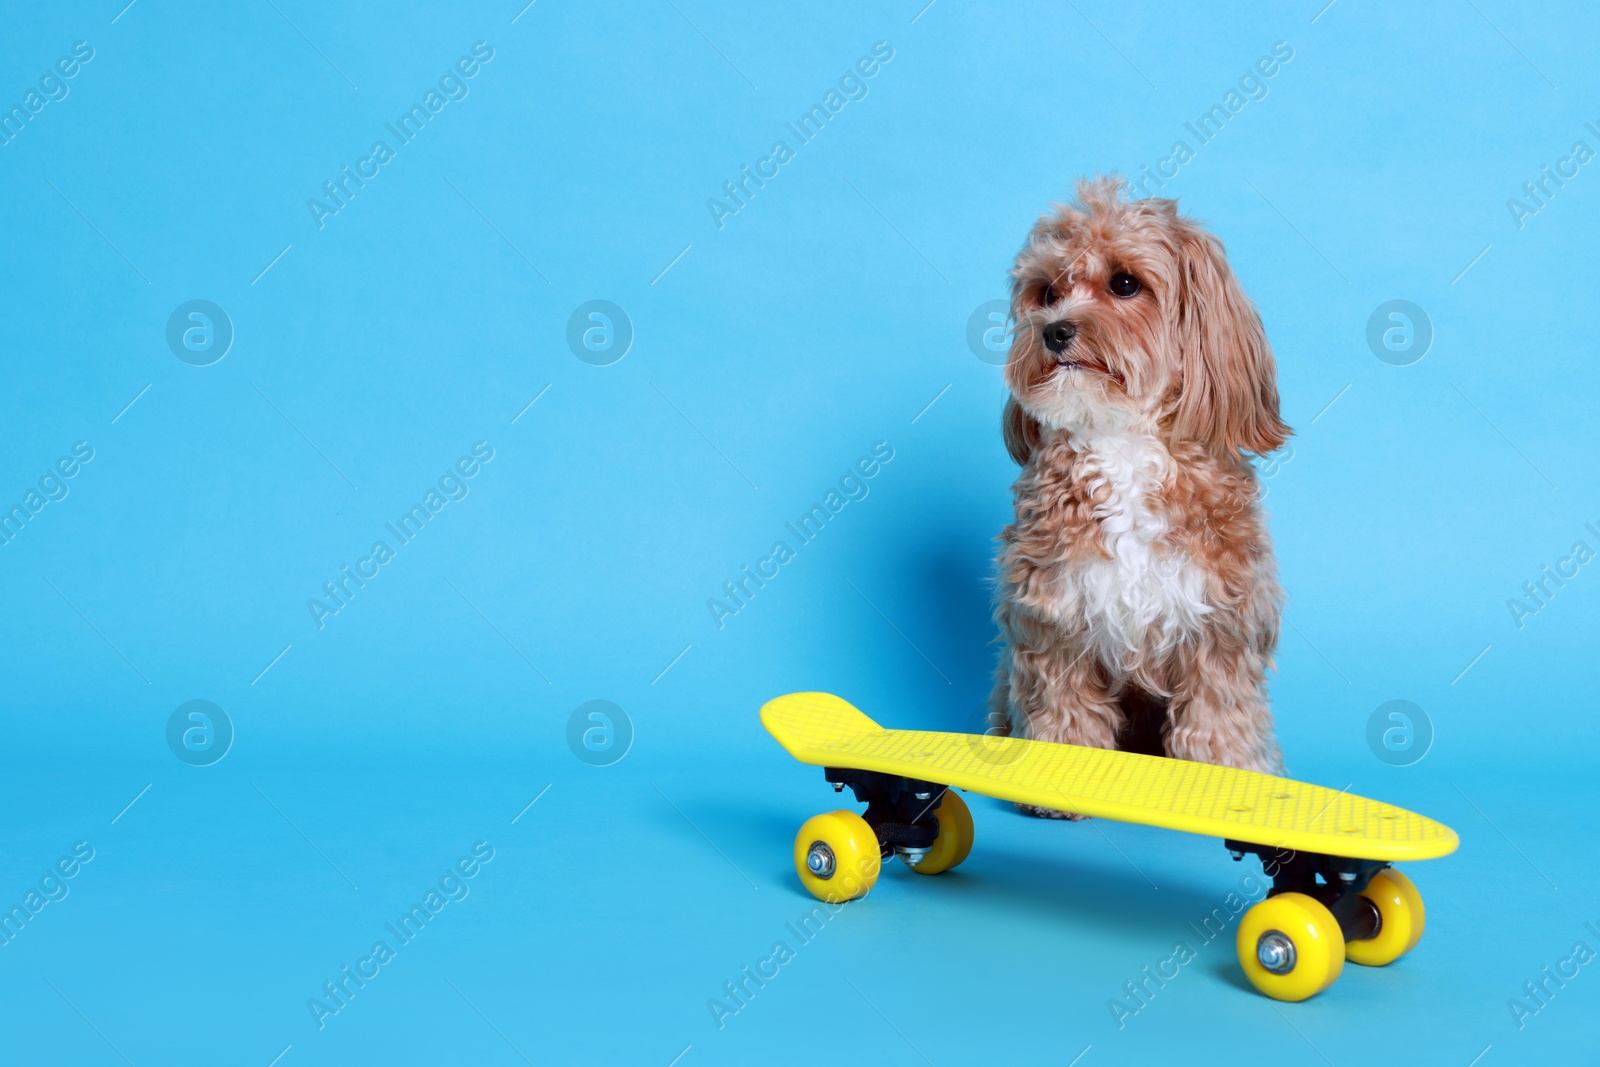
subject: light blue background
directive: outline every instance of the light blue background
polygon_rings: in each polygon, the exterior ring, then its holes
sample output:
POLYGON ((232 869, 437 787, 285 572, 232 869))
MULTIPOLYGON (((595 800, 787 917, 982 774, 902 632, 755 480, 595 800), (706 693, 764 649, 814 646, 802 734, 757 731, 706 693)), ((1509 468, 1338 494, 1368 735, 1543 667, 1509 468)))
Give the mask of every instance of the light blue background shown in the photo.
POLYGON ((1594 839, 1596 585, 1591 563, 1519 630, 1506 604, 1596 521, 1596 162, 1518 228, 1505 202, 1600 122, 1595 14, 1502 2, 1234 4, 838 3, 779 10, 692 0, 597 6, 550 0, 411 9, 275 0, 224 5, 116 1, 9 12, 0 46, 0 100, 9 108, 79 39, 96 55, 0 154, 0 317, 4 324, 0 497, 8 507, 80 439, 96 456, 0 555, 5 725, 0 897, 9 906, 79 840, 96 856, 0 955, 8 1063, 617 1063, 1225 1063, 1253 1056, 1304 1062, 1536 1063, 1594 1048, 1600 979, 1586 967, 1519 1031, 1506 1002, 1600 923, 1594 839), (1121 824, 1041 824, 975 797, 979 844, 963 869, 935 880, 892 868, 719 1031, 706 1005, 811 907, 789 867, 793 829, 836 798, 758 728, 759 703, 792 689, 831 689, 890 725, 980 730, 993 654, 986 582, 1014 471, 999 439, 1000 373, 966 346, 968 315, 1005 292, 1007 266, 1032 220, 1081 175, 1154 163, 1280 39, 1295 56, 1168 187, 1222 238, 1273 339, 1293 447, 1266 485, 1289 608, 1273 697, 1292 773, 1427 812, 1460 830, 1459 854, 1409 870, 1429 901, 1429 933, 1413 956, 1381 972, 1354 968, 1313 1002, 1278 1006, 1247 989, 1225 937, 1119 1029, 1107 1004, 1252 872, 1211 841, 1121 824), (319 1031, 305 1004, 479 840, 496 850, 471 887, 319 1031), (319 631, 305 604, 479 440, 496 450, 469 489, 319 631), (323 230, 305 205, 480 39, 495 57, 323 230), (722 630, 706 605, 880 440, 895 459, 722 630), (706 205, 880 40, 895 58, 720 231, 706 205), (166 348, 167 316, 191 298, 225 307, 237 334, 226 359, 198 369, 166 348), (225 707, 237 736, 220 763, 187 767, 165 745, 167 717, 191 698, 225 707), (1393 768, 1366 747, 1368 715, 1398 697, 1425 708, 1437 737, 1420 763, 1393 768), (611 367, 582 363, 564 342, 568 314, 591 298, 625 307, 637 336, 611 367), (1436 334, 1424 360, 1394 368, 1366 347, 1367 316, 1391 298, 1423 306, 1436 334), (586 766, 565 743, 570 712, 596 698, 625 708, 636 735, 621 763, 586 766))

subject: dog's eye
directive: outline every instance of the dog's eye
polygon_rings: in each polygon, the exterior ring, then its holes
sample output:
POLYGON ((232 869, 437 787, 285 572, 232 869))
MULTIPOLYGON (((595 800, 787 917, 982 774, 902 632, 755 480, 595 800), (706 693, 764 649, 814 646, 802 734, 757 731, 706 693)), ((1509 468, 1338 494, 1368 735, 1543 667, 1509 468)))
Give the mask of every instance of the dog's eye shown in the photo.
POLYGON ((1053 286, 1047 284, 1042 291, 1040 295, 1040 301, 1041 307, 1048 307, 1052 305, 1056 302, 1057 296, 1053 286))
POLYGON ((1120 298, 1130 298, 1137 294, 1141 288, 1140 282, 1130 274, 1123 272, 1119 272, 1111 277, 1108 286, 1110 292, 1120 298))

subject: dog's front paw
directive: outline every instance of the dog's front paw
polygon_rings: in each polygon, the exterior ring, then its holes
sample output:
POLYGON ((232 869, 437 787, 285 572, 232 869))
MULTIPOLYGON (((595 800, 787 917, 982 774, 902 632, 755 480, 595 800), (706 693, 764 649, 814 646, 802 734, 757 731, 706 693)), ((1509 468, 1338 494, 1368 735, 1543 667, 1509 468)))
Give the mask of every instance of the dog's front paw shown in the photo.
POLYGON ((1048 808, 1041 806, 1017 803, 1016 807, 1019 812, 1032 817, 1072 821, 1081 821, 1087 819, 1085 815, 1048 808))

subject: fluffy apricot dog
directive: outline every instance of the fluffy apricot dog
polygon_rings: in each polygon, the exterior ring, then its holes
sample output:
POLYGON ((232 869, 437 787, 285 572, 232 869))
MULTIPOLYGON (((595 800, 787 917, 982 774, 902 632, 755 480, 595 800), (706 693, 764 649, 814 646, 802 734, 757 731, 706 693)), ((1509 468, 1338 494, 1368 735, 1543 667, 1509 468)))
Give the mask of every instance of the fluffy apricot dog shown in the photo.
POLYGON ((1044 216, 1033 228, 1013 268, 1014 337, 1004 375, 1011 394, 1002 417, 1005 445, 1023 469, 1014 487, 1015 521, 1001 533, 996 615, 1005 643, 990 711, 1014 736, 1109 748, 1122 747, 1253 770, 1282 772, 1264 683, 1278 637, 1282 596, 1249 453, 1265 454, 1281 446, 1290 432, 1280 417, 1274 360, 1256 309, 1242 291, 1217 240, 1165 199, 1126 200, 1119 179, 1079 182, 1077 203, 1044 216))

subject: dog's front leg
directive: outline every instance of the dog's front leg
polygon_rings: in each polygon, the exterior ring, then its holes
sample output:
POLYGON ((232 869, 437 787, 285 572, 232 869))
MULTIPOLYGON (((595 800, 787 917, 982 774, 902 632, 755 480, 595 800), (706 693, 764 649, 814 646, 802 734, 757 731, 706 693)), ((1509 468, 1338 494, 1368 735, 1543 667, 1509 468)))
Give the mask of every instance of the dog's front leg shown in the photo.
MULTIPOLYGON (((1108 674, 1086 645, 1043 623, 1012 629, 1005 683, 1007 690, 1006 701, 1012 736, 1110 749, 1115 748, 1117 732, 1122 722, 1122 710, 1108 689, 1108 674)), ((1019 812, 1042 817, 1080 820, 1084 816, 1039 806, 1018 804, 1019 812)))
POLYGON ((1246 643, 1208 630, 1179 654, 1179 668, 1169 707, 1170 727, 1165 745, 1170 757, 1278 774, 1283 772, 1282 756, 1273 733, 1273 722, 1265 691, 1266 656, 1246 643))

